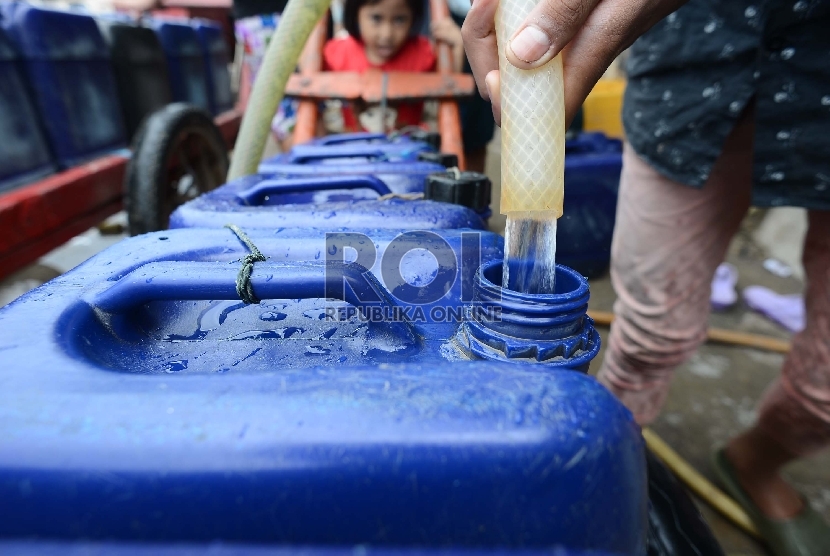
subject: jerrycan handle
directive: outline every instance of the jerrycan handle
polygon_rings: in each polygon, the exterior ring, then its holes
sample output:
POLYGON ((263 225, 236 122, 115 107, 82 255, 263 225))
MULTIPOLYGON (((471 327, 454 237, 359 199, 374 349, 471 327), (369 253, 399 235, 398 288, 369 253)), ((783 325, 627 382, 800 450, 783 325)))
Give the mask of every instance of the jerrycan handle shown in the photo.
POLYGON ((333 135, 321 138, 316 141, 316 145, 321 146, 328 146, 346 144, 353 142, 366 141, 388 140, 387 135, 382 133, 362 132, 357 132, 355 133, 349 133, 333 135))
POLYGON ((387 159, 386 153, 376 145, 370 144, 345 144, 331 146, 299 145, 292 148, 288 156, 288 163, 293 164, 306 164, 321 160, 345 158, 368 158, 373 160, 382 161, 387 159))
POLYGON ((237 193, 237 198, 241 200, 244 204, 252 206, 261 205, 267 196, 276 194, 299 193, 348 189, 370 189, 374 191, 380 196, 390 194, 391 191, 386 184, 375 176, 367 175, 341 175, 337 176, 312 176, 296 178, 274 179, 264 180, 245 190, 237 193))
MULTIPOLYGON (((146 264, 125 275, 109 288, 96 294, 91 304, 105 312, 122 312, 150 301, 175 300, 232 300, 239 299, 236 289, 236 279, 240 264, 221 262, 200 262, 160 261, 146 264)), ((251 277, 252 288, 261 299, 283 299, 336 298, 359 307, 377 305, 393 307, 397 305, 389 293, 368 270, 358 264, 334 262, 312 263, 275 263, 263 262, 255 265, 251 277)))
MULTIPOLYGON (((409 323, 399 318, 385 317, 404 313, 395 309, 398 305, 389 293, 369 271, 357 264, 327 261, 323 263, 259 263, 254 266, 250 279, 253 290, 260 299, 293 299, 330 298, 342 300, 354 306, 367 318, 369 329, 383 328, 383 333, 390 333, 412 345, 417 345, 417 339, 409 323)), ((161 261, 146 264, 124 276, 107 289, 94 295, 90 303, 94 308, 110 314, 124 313, 133 308, 150 301, 193 300, 240 300, 236 287, 237 275, 240 267, 238 263, 161 261)))

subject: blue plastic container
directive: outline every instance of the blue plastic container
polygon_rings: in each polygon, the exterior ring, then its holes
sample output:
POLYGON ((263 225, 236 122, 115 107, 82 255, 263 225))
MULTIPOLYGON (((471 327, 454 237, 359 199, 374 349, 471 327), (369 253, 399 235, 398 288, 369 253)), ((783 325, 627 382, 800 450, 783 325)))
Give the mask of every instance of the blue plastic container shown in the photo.
POLYGON ((258 171, 262 174, 285 174, 297 172, 296 166, 316 172, 339 173, 341 167, 356 166, 351 170, 365 173, 376 173, 363 167, 377 163, 400 162, 418 163, 420 152, 435 152, 433 148, 425 143, 407 140, 379 142, 352 142, 348 136, 335 136, 335 143, 313 143, 294 146, 289 152, 276 155, 261 162, 258 171), (338 138, 346 139, 337 143, 338 138))
POLYGON ((2 29, 0 29, 0 193, 36 180, 54 172, 55 168, 51 160, 48 146, 35 108, 30 99, 31 93, 23 75, 18 54, 2 29))
POLYGON ((333 134, 315 138, 308 142, 307 145, 324 146, 329 146, 349 144, 384 144, 392 142, 408 142, 412 140, 406 135, 402 135, 395 137, 382 133, 366 132, 353 132, 347 133, 333 134))
POLYGON ((169 77, 174 102, 187 102, 210 112, 211 108, 208 86, 208 70, 202 47, 196 30, 189 24, 188 20, 181 20, 169 18, 153 18, 145 23, 157 33, 166 57, 169 77))
POLYGON ((602 274, 608 268, 616 211, 618 190, 622 165, 622 142, 599 133, 584 133, 566 143, 564 215, 557 221, 557 261, 591 277, 602 274))
POLYGON ((208 99, 211 112, 216 115, 232 109, 234 105, 229 67, 231 61, 221 26, 208 20, 194 20, 193 25, 202 49, 206 72, 208 99))
MULTIPOLYGON (((315 138, 309 141, 306 145, 321 146, 350 145, 364 145, 369 144, 374 145, 403 144, 415 142, 423 144, 429 144, 425 141, 420 141, 407 134, 396 133, 391 135, 382 133, 366 132, 352 132, 348 133, 333 134, 315 138)), ((430 150, 435 150, 431 146, 430 150)))
POLYGON ((566 550, 562 548, 530 549, 410 549, 375 548, 363 545, 349 548, 299 547, 213 543, 209 544, 172 544, 116 543, 33 541, 0 541, 0 553, 7 554, 33 556, 209 556, 620 556, 604 552, 590 552, 566 550))
POLYGON ((316 178, 327 176, 360 175, 372 175, 384 183, 393 193, 403 193, 424 192, 426 178, 432 174, 446 171, 446 168, 436 163, 419 161, 411 162, 401 162, 379 161, 375 160, 357 164, 349 163, 301 164, 267 164, 263 163, 260 167, 259 176, 273 178, 297 178, 301 177, 316 178), (269 169, 275 171, 261 171, 269 169))
MULTIPOLYGON (((469 208, 454 204, 396 198, 381 200, 377 199, 394 191, 378 177, 366 175, 342 175, 338 176, 306 177, 281 179, 264 179, 260 176, 250 176, 236 180, 209 192, 177 208, 170 218, 170 228, 199 227, 220 227, 230 222, 249 227, 303 227, 311 225, 350 228, 436 229, 445 228, 462 228, 487 229, 484 218, 469 208)), ((423 181, 419 182, 410 178, 402 181, 404 186, 411 186, 415 192, 423 192, 423 181)), ((393 192, 408 194, 411 190, 393 192)))
POLYGON ((250 231, 251 239, 269 259, 252 270, 253 291, 266 301, 244 307, 236 296, 235 277, 246 249, 229 230, 175 230, 128 239, 0 310, 0 364, 4 377, 0 406, 0 537, 203 543, 211 541, 338 547, 360 544, 400 548, 566 548, 643 555, 647 501, 643 442, 630 413, 590 376, 560 367, 463 360, 452 340, 459 323, 418 321, 417 307, 436 317, 432 309, 461 307, 478 263, 501 259, 499 236, 486 232, 456 231, 423 232, 400 239, 396 231, 367 231, 338 242, 314 230, 250 231), (416 306, 407 288, 427 281, 448 286, 443 298, 416 306), (355 264, 341 264, 347 246, 353 247, 355 264), (390 269, 398 269, 408 283, 396 285, 390 269), (375 308, 390 312, 398 317, 374 319, 375 308), (454 265, 459 276, 443 273, 454 265))
POLYGON ((22 3, 15 2, 2 4, 3 24, 22 57, 29 82, 54 155, 61 166, 69 167, 126 145, 125 130, 115 81, 107 47, 93 18, 82 13, 53 10, 22 3))

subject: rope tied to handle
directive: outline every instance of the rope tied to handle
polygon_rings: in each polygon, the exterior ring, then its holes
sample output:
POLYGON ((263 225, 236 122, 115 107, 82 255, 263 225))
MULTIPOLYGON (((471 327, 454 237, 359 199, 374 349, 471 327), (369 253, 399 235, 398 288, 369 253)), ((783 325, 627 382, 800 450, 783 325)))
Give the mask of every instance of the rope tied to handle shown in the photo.
POLYGON ((424 198, 424 193, 396 193, 392 192, 381 196, 376 199, 379 201, 383 201, 392 199, 411 200, 420 200, 424 198))
POLYGON ((251 277, 255 262, 265 262, 266 258, 244 231, 234 224, 228 224, 224 226, 231 230, 241 242, 247 247, 250 253, 239 260, 242 264, 236 278, 236 291, 243 303, 248 304, 258 304, 262 301, 255 295, 251 281, 251 277))

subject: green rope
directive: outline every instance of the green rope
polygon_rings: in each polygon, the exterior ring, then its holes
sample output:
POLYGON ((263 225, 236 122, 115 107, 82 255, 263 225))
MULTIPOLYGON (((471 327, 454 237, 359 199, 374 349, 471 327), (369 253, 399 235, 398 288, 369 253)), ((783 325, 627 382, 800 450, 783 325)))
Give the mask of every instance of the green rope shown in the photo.
POLYGON ((250 253, 239 260, 242 264, 236 279, 236 290, 238 295, 245 304, 258 304, 262 301, 255 295, 251 281, 251 277, 255 262, 264 262, 266 258, 243 230, 233 224, 228 224, 224 226, 231 230, 243 244, 247 247, 250 253))

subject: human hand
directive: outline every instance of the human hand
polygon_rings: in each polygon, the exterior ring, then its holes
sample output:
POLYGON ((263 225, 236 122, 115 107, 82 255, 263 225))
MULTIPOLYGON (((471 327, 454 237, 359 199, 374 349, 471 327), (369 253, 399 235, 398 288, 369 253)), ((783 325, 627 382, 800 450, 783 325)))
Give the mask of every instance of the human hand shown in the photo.
POLYGON ((137 12, 145 12, 160 6, 160 0, 113 0, 113 7, 118 10, 137 12))
POLYGON ((464 58, 464 44, 461 29, 451 18, 448 17, 431 23, 431 32, 433 37, 438 41, 444 42, 450 46, 453 52, 453 59, 454 71, 459 72, 462 70, 464 58))
POLYGON ((462 44, 463 46, 463 39, 460 26, 459 28, 452 19, 448 17, 431 23, 431 32, 434 38, 444 42, 451 46, 462 44))
MULTIPOLYGON (((565 109, 566 125, 569 124, 590 91, 614 59, 637 38, 660 20, 684 4, 686 0, 540 0, 506 46, 505 53, 509 63, 521 69, 532 69, 543 65, 561 52, 563 56, 565 109)), ((481 95, 492 103, 494 116, 500 125, 500 109, 498 59, 495 18, 498 0, 474 0, 462 29, 465 48, 481 95)))

